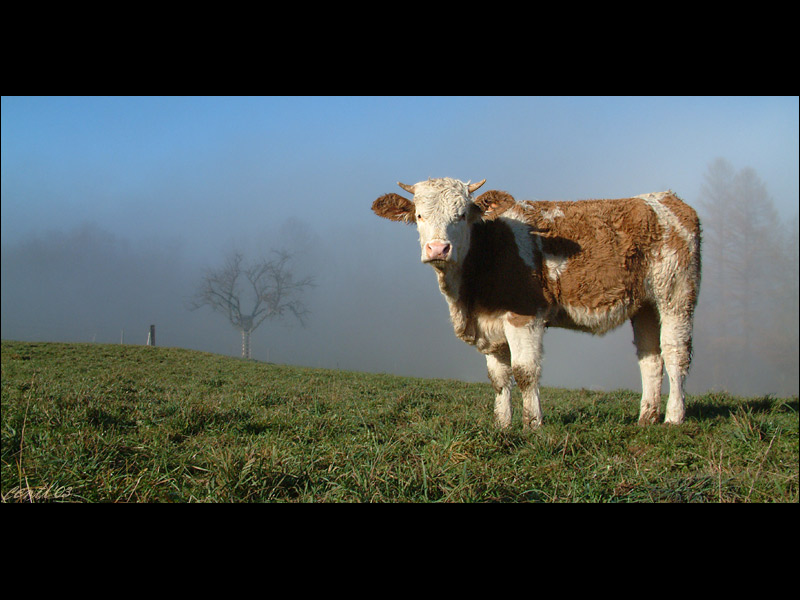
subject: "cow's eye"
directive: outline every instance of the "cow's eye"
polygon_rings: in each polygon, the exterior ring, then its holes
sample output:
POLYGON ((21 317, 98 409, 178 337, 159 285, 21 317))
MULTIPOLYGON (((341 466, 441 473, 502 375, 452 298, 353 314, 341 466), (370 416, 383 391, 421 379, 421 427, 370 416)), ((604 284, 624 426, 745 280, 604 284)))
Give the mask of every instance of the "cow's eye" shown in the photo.
POLYGON ((417 220, 419 221, 423 221, 423 219, 421 215, 422 214, 417 214, 417 220))

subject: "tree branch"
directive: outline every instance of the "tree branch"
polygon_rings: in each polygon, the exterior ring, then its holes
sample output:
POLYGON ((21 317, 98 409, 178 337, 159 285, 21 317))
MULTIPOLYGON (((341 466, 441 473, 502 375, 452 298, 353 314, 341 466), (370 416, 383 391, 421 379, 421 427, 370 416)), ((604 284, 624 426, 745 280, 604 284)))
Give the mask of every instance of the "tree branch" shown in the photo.
POLYGON ((192 311, 208 305, 212 310, 225 314, 233 326, 238 329, 252 332, 265 320, 271 318, 281 318, 290 312, 303 327, 310 312, 301 300, 302 293, 307 289, 315 286, 313 278, 307 277, 296 281, 288 265, 292 255, 285 250, 273 251, 276 256, 271 260, 262 259, 247 267, 243 266, 243 255, 236 253, 227 258, 223 267, 216 270, 208 270, 189 307, 192 311), (247 302, 252 308, 249 312, 243 312, 242 307, 247 302))

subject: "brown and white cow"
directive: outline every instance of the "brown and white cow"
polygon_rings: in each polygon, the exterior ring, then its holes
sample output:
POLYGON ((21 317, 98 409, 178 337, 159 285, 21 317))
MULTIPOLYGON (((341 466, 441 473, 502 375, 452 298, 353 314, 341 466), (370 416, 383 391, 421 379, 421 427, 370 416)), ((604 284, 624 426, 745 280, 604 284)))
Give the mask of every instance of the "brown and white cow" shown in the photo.
POLYGON ((418 225, 422 261, 434 267, 442 294, 446 298, 456 335, 486 355, 489 376, 496 393, 494 412, 497 425, 508 428, 512 420, 511 386, 512 374, 523 395, 523 425, 536 428, 543 421, 538 388, 541 370, 543 332, 546 327, 563 327, 601 335, 631 319, 643 386, 639 419, 640 425, 659 421, 663 365, 671 384, 664 422, 682 423, 685 411, 684 385, 691 359, 693 315, 700 283, 700 224, 695 211, 670 191, 623 199, 554 202, 540 201, 517 202, 506 192, 491 190, 474 199, 472 195, 486 180, 473 184, 443 177, 400 187, 413 195, 413 201, 390 192, 374 201, 371 209, 382 218, 418 225))

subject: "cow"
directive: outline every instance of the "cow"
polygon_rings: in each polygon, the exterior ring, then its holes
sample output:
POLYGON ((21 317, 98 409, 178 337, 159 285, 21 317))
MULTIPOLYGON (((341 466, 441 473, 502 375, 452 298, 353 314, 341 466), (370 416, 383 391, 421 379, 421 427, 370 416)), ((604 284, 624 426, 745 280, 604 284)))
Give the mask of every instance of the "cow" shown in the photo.
POLYGON ((508 428, 512 422, 511 376, 521 390, 523 427, 534 429, 543 423, 539 392, 543 334, 546 327, 559 327, 602 335, 630 319, 642 380, 639 425, 659 423, 662 377, 665 366, 670 385, 664 423, 682 424, 685 414, 685 382, 691 361, 693 317, 699 291, 701 228, 696 212, 670 191, 612 200, 549 201, 516 201, 509 193, 492 189, 475 198, 472 194, 486 182, 471 183, 449 178, 433 178, 410 185, 397 182, 414 200, 392 192, 375 199, 371 209, 382 218, 418 226, 422 262, 432 266, 448 306, 455 335, 485 355, 489 379, 495 392, 494 417, 499 428, 508 428))

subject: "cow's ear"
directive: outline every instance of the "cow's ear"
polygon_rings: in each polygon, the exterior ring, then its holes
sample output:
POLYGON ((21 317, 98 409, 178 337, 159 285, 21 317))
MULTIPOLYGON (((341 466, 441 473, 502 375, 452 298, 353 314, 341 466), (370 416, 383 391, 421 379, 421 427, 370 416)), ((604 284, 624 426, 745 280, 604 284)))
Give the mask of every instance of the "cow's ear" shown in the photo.
POLYGON ((474 200, 474 204, 482 211, 484 220, 492 220, 496 218, 516 203, 514 198, 507 192, 496 190, 491 190, 482 194, 474 200))
POLYGON ((410 224, 416 221, 415 207, 413 202, 404 197, 394 193, 390 193, 380 197, 373 202, 372 207, 373 212, 379 216, 390 220, 402 222, 410 224))

